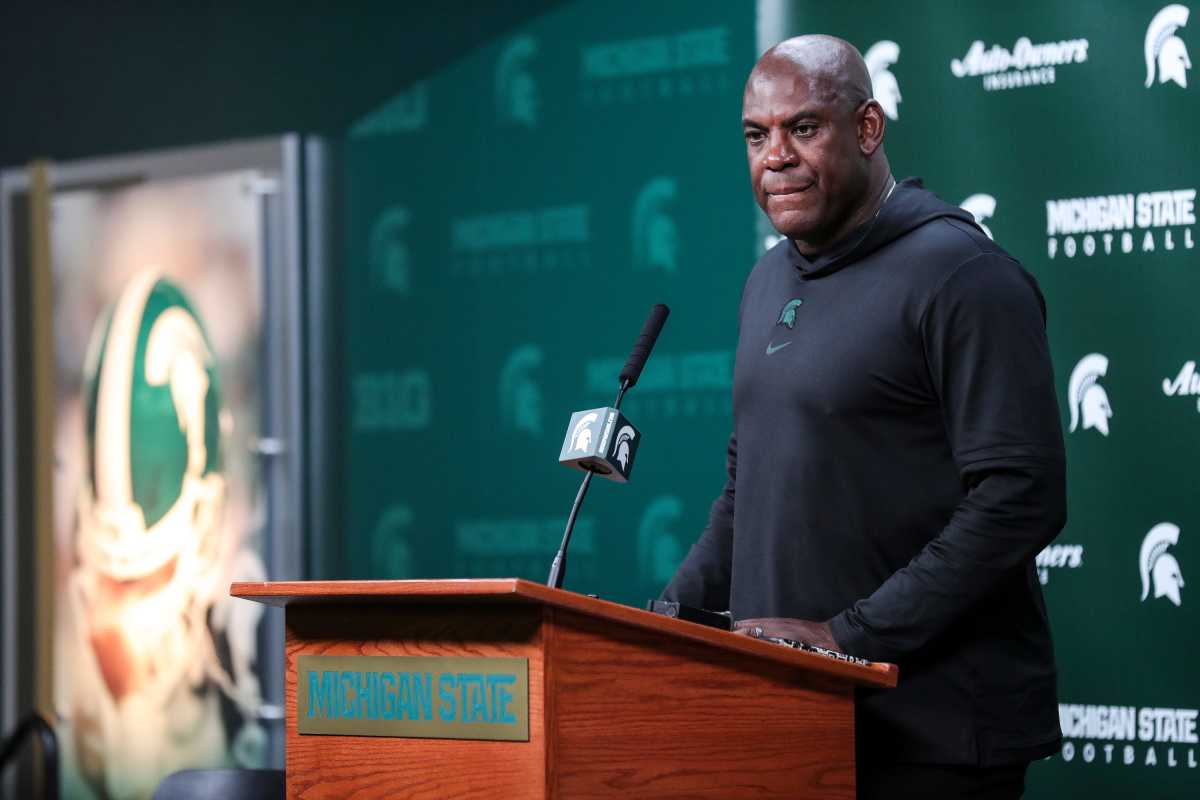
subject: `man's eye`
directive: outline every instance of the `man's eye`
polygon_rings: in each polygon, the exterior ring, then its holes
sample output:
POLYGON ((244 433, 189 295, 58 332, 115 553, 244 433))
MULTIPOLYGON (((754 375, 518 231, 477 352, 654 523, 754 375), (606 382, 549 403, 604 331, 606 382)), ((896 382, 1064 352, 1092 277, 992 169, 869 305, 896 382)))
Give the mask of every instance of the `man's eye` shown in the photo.
POLYGON ((749 131, 745 133, 745 140, 751 144, 756 144, 760 143, 765 139, 765 135, 759 131, 749 131))
POLYGON ((814 125, 805 123, 798 125, 793 128, 793 133, 798 136, 807 138, 816 132, 816 126, 814 125))

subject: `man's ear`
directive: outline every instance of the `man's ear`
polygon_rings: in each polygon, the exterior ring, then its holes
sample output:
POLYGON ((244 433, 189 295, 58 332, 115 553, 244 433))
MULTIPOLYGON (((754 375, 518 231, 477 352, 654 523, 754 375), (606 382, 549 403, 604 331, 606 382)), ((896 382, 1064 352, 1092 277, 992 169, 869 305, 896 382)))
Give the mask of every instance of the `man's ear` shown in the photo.
POLYGON ((884 113, 879 103, 873 99, 869 99, 863 105, 859 113, 858 136, 858 144, 863 155, 870 156, 882 145, 886 123, 884 113))

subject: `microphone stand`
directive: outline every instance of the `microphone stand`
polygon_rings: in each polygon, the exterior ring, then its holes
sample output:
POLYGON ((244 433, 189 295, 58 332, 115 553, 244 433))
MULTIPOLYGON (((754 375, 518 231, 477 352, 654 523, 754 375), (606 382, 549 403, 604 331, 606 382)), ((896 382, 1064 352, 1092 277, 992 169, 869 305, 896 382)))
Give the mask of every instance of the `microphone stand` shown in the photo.
MULTIPOLYGON (((562 541, 553 561, 547 582, 547 586, 557 589, 561 589, 565 575, 566 565, 566 553, 573 530, 583 501, 595 472, 589 469, 584 476, 581 483, 567 521, 562 541)), ((627 377, 622 381, 614 402, 613 407, 619 410, 624 395, 632 383, 627 377)))

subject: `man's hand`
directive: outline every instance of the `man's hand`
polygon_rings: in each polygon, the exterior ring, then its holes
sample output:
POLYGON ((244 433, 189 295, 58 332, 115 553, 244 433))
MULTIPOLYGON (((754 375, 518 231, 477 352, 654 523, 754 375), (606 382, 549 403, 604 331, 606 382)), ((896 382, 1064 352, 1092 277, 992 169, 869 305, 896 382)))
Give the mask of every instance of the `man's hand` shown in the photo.
POLYGON ((790 639, 841 652, 843 650, 834 639, 828 623, 791 618, 756 618, 740 620, 735 623, 735 632, 757 638, 772 637, 790 639))

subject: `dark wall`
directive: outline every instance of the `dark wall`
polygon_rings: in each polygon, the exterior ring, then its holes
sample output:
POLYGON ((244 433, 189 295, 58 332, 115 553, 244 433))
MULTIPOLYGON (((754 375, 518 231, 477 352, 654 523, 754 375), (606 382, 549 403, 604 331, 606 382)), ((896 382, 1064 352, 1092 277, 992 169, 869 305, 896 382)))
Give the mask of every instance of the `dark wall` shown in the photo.
POLYGON ((37 3, 0 3, 0 166, 13 166, 41 156, 61 160, 294 131, 334 134, 397 90, 537 14, 558 5, 558 0, 458 0, 449 11, 441 4, 365 1, 357 2, 71 3, 54 0, 37 3))

